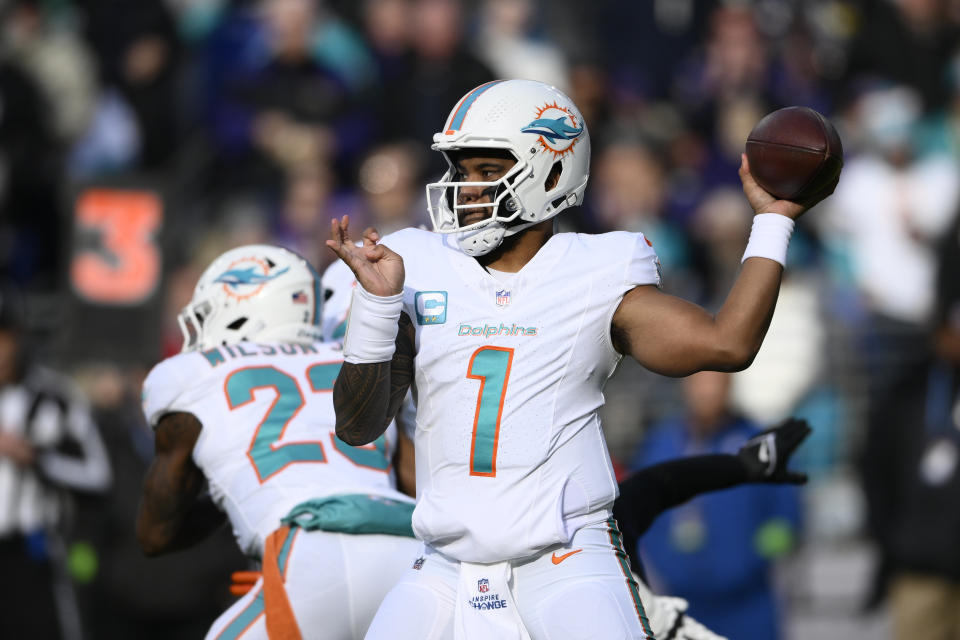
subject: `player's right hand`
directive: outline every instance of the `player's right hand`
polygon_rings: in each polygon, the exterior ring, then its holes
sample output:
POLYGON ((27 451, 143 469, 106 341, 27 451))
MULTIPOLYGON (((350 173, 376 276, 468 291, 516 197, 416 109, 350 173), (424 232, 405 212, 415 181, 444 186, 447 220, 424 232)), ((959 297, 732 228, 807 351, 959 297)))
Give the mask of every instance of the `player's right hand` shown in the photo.
POLYGON ((746 467, 750 481, 757 482, 803 484, 808 480, 806 474, 789 470, 787 466, 793 453, 812 431, 805 419, 789 418, 777 426, 761 433, 747 441, 736 455, 746 467))
POLYGON ((768 213, 777 213, 796 220, 806 211, 833 193, 839 181, 839 174, 833 183, 807 201, 799 202, 778 199, 763 189, 756 181, 750 171, 750 166, 745 152, 741 157, 741 163, 739 173, 744 193, 755 214, 768 213))
POLYGON ((404 265, 401 256, 383 245, 377 243, 380 237, 377 231, 371 227, 363 231, 363 242, 360 247, 352 241, 349 234, 349 217, 345 215, 339 220, 331 219, 331 237, 324 243, 329 247, 348 265, 363 288, 370 293, 379 296, 391 296, 402 292, 405 276, 404 265))

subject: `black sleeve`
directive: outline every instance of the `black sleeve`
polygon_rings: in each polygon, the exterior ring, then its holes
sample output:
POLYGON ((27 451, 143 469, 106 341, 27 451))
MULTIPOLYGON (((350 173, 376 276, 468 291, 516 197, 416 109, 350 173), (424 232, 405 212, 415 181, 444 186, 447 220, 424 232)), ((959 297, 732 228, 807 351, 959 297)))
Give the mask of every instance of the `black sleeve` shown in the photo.
POLYGON ((715 454, 682 458, 661 463, 638 471, 619 484, 621 494, 614 504, 613 513, 622 531, 624 544, 635 569, 643 575, 636 552, 637 542, 662 512, 683 503, 701 493, 729 488, 749 481, 747 470, 735 455, 715 454))

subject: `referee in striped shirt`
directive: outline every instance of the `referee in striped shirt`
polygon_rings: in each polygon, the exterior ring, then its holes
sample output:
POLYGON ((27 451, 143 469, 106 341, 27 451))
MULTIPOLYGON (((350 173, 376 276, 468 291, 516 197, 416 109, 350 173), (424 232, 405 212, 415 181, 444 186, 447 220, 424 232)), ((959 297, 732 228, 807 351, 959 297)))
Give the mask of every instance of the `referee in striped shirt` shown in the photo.
POLYGON ((0 289, 0 576, 0 638, 62 639, 73 640, 80 638, 81 626, 72 588, 64 566, 64 545, 59 531, 69 522, 72 491, 99 492, 109 487, 110 471, 104 447, 84 399, 69 380, 29 361, 18 292, 8 285, 0 289))

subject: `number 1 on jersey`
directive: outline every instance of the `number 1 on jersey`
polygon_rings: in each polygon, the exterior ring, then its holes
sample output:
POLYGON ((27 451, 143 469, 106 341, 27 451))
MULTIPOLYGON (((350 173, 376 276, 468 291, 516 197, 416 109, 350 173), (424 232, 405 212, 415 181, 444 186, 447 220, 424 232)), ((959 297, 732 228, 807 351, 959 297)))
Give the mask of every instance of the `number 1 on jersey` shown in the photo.
POLYGON ((472 355, 468 365, 467 378, 480 380, 480 385, 472 435, 470 459, 470 475, 496 477, 496 459, 500 425, 503 407, 514 350, 510 348, 486 346, 478 349, 472 355))

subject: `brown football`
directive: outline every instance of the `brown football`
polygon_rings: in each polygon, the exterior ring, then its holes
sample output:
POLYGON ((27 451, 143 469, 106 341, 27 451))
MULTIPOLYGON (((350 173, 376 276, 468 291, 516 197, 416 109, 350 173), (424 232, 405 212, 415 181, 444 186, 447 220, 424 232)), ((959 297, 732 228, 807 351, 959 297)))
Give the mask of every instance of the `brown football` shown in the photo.
POLYGON ((839 174, 843 165, 843 154, 841 140, 835 128, 824 116, 811 108, 800 106, 791 106, 772 112, 759 121, 750 133, 746 142, 746 151, 751 173, 760 186, 777 198, 803 202, 813 197, 832 184, 839 174))

